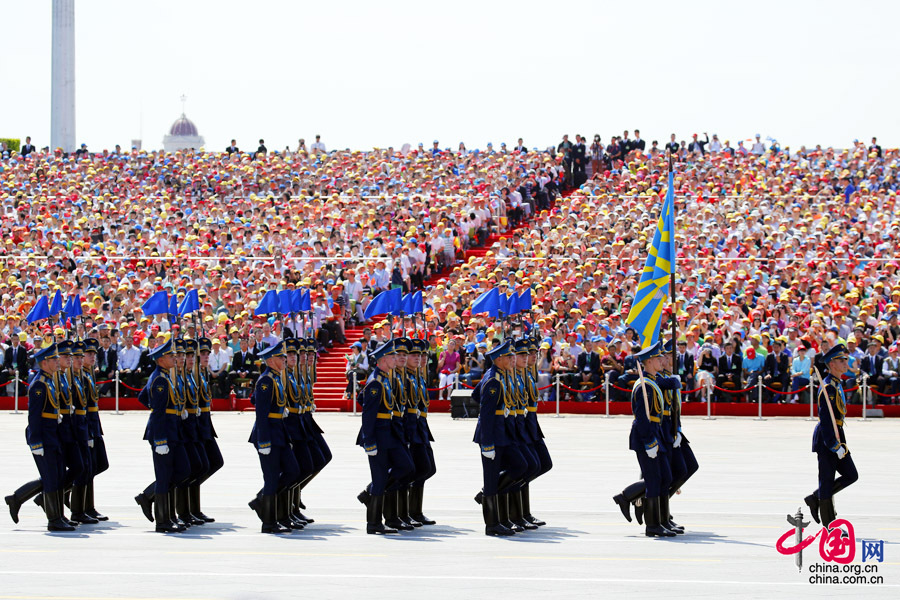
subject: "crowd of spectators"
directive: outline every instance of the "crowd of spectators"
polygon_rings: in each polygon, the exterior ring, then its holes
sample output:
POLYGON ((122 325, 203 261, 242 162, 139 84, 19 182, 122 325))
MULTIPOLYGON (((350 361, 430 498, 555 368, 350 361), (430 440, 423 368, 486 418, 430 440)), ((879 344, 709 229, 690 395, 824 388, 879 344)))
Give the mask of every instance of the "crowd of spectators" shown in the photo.
MULTIPOLYGON (((130 344, 144 351, 177 326, 191 333, 192 322, 169 323, 163 316, 145 317, 138 308, 151 293, 164 288, 177 295, 197 287, 203 301, 198 326, 218 343, 218 378, 224 391, 253 377, 238 355, 283 334, 282 318, 256 319, 252 312, 266 289, 301 286, 313 289, 312 322, 323 350, 343 340, 346 327, 363 324, 371 328, 348 360, 348 371, 364 377, 370 340, 391 335, 388 324, 364 322, 363 311, 374 295, 388 288, 424 289, 425 313, 417 324, 430 335, 430 386, 473 385, 485 368, 484 353, 505 337, 532 333, 541 337, 542 388, 562 374, 568 398, 601 401, 604 378, 627 390, 637 336, 624 323, 658 218, 671 156, 675 177, 677 266, 676 303, 678 369, 689 390, 714 382, 713 400, 747 400, 748 394, 730 394, 763 380, 767 388, 786 392, 805 388, 819 355, 841 340, 852 353, 850 389, 862 373, 879 394, 900 393, 898 310, 900 306, 900 218, 896 217, 899 151, 854 141, 847 149, 786 147, 758 135, 735 144, 702 134, 685 141, 647 142, 635 131, 611 138, 577 136, 545 150, 528 150, 523 143, 481 150, 425 148, 348 151, 241 152, 236 145, 228 152, 84 152, 77 157, 33 149, 27 158, 8 152, 0 161, 0 230, 5 247, 0 283, 5 318, 0 323, 3 345, 42 346, 55 335, 46 321, 29 326, 23 319, 39 295, 81 293, 86 320, 75 327, 94 330, 120 353, 130 344), (518 293, 531 289, 533 311, 504 322, 468 311, 473 299, 492 286, 518 293), (466 250, 491 238, 490 252, 460 262, 466 250), (423 286, 436 273, 447 274, 436 286, 423 286)), ((801 395, 766 392, 766 401, 803 401, 801 395)), ((687 395, 686 400, 705 399, 705 392, 687 395)), ((409 319, 395 329, 414 330, 409 319)))

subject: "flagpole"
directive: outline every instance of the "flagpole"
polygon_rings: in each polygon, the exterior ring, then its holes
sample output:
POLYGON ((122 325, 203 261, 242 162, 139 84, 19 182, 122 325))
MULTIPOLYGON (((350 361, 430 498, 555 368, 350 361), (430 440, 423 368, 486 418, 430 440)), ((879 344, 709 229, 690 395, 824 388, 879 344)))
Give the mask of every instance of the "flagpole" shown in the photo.
MULTIPOLYGON (((673 252, 673 262, 670 266, 670 285, 671 303, 672 309, 671 313, 672 337, 672 346, 674 351, 677 343, 677 337, 676 292, 675 288, 676 284, 675 271, 675 252, 673 252)), ((677 352, 672 351, 672 360, 673 368, 672 373, 680 377, 677 367, 677 352)), ((668 169, 670 175, 673 170, 673 158, 670 150, 668 151, 668 169)), ((675 232, 674 230, 669 233, 672 237, 673 248, 675 239, 675 232)), ((674 218, 674 192, 673 195, 673 204, 672 209, 674 218)))

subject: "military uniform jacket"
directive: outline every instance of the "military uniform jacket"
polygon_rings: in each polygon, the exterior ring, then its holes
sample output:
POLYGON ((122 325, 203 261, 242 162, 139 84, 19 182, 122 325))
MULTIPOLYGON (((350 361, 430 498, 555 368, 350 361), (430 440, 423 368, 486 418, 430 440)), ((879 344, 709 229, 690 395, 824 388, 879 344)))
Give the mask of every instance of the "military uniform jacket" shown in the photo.
POLYGON ((525 422, 527 432, 534 442, 544 438, 542 431, 539 424, 537 415, 539 394, 538 396, 536 374, 532 368, 526 374, 526 390, 527 396, 525 422))
POLYGON ((181 442, 181 428, 180 424, 183 407, 176 395, 175 387, 169 375, 162 368, 156 367, 141 393, 144 394, 151 412, 148 421, 143 439, 149 441, 152 446, 160 446, 181 442))
POLYGON ((196 385, 191 372, 185 371, 183 375, 179 373, 177 381, 177 385, 181 395, 184 408, 187 412, 187 417, 181 421, 182 433, 182 441, 186 442, 198 440, 198 406, 196 394, 196 385))
POLYGON ((647 450, 660 445, 660 453, 665 452, 665 445, 661 443, 663 436, 661 425, 664 401, 662 391, 654 381, 645 377, 643 386, 640 378, 634 383, 631 398, 634 418, 629 439, 629 449, 637 451, 647 450), (645 387, 648 396, 647 401, 649 412, 645 409, 643 387, 645 387))
POLYGON ((367 450, 396 448, 403 445, 402 433, 397 431, 392 424, 395 414, 399 414, 393 393, 389 375, 376 367, 370 375, 360 396, 362 403, 362 424, 356 443, 367 450))
POLYGON ((483 375, 482 379, 473 391, 473 398, 480 406, 478 421, 476 427, 473 441, 481 446, 482 451, 491 451, 497 446, 507 446, 513 442, 507 431, 507 417, 511 414, 508 405, 507 395, 501 373, 491 367, 483 375))
POLYGON ((55 376, 56 397, 59 403, 59 412, 63 419, 59 422, 58 432, 59 438, 62 443, 73 443, 76 441, 75 428, 73 423, 74 407, 71 400, 70 391, 67 378, 64 373, 57 373, 55 376))
POLYGON ((256 420, 250 435, 249 442, 253 443, 260 449, 273 446, 280 447, 288 445, 288 436, 284 422, 287 400, 285 391, 279 374, 267 368, 263 372, 257 381, 253 394, 252 401, 255 405, 256 420))
POLYGON ((198 419, 198 432, 201 440, 210 440, 217 437, 211 418, 211 408, 212 398, 208 380, 208 376, 205 371, 201 371, 198 389, 198 403, 200 411, 200 415, 198 419))
POLYGON ((306 439, 303 423, 300 416, 302 399, 301 398, 300 386, 294 372, 286 370, 284 373, 284 387, 287 397, 286 405, 288 412, 285 424, 289 437, 292 441, 298 441, 306 439))
POLYGON ((419 431, 419 437, 424 445, 430 444, 434 439, 427 420, 430 402, 428 395, 426 377, 425 379, 424 368, 421 373, 417 373, 414 377, 416 386, 415 397, 415 404, 418 414, 417 426, 419 431))
POLYGON ((681 383, 680 378, 671 375, 667 370, 656 375, 655 382, 662 392, 663 400, 663 411, 661 419, 661 429, 663 436, 662 442, 666 445, 667 448, 672 448, 677 434, 680 430, 680 393, 681 383), (678 413, 676 417, 676 410, 678 413))
POLYGON ((391 385, 392 397, 394 400, 394 409, 392 413, 391 425, 396 435, 401 439, 404 444, 409 444, 406 434, 406 426, 405 421, 407 393, 405 377, 399 369, 392 370, 391 385))
POLYGON ((70 385, 70 394, 72 405, 72 424, 73 432, 77 441, 85 444, 90 438, 89 430, 87 397, 86 397, 82 383, 81 377, 71 372, 67 372, 67 379, 70 385))
POLYGON ((316 379, 315 374, 315 366, 311 367, 307 367, 307 372, 306 377, 302 379, 304 381, 305 401, 305 408, 301 413, 303 416, 304 426, 308 434, 312 435, 324 433, 316 422, 313 415, 316 409, 313 387, 316 379))
POLYGON ((841 444, 846 444, 846 439, 843 428, 846 411, 846 401, 842 385, 829 375, 825 379, 824 393, 818 394, 818 412, 819 422, 814 429, 812 448, 812 452, 837 452, 841 444), (835 424, 836 424, 839 438, 835 438, 835 424), (827 405, 830 404, 834 415, 834 422, 832 418, 832 413, 827 405))
POLYGON ((404 433, 406 441, 411 444, 422 444, 426 441, 422 436, 419 426, 419 394, 418 379, 413 371, 405 369, 403 374, 405 395, 404 409, 403 411, 404 433))
POLYGON ((59 437, 59 403, 55 383, 52 376, 40 370, 31 380, 28 390, 28 424, 26 428, 26 440, 31 450, 45 449, 49 451, 61 449, 61 441, 59 437))
POLYGON ((511 376, 514 391, 513 395, 515 403, 515 416, 514 420, 517 439, 522 442, 528 444, 534 441, 527 429, 526 423, 527 405, 527 394, 525 381, 526 375, 524 368, 518 369, 511 376))
POLYGON ((87 413, 89 432, 91 439, 99 439, 103 434, 99 412, 99 394, 92 375, 88 369, 82 370, 82 386, 87 399, 87 413))

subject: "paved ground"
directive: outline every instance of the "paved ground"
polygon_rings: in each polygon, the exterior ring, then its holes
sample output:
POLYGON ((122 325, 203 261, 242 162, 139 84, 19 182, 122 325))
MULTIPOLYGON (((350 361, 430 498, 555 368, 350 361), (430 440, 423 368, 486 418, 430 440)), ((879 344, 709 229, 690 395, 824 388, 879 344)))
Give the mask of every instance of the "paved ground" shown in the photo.
MULTIPOLYGON (((813 423, 804 420, 688 419, 685 424, 702 469, 673 502, 673 513, 690 533, 673 541, 644 538, 638 525, 625 522, 610 497, 637 476, 636 460, 626 447, 630 418, 541 417, 556 467, 533 486, 533 512, 550 523, 547 527, 509 539, 485 538, 479 508, 471 499, 480 486, 479 456, 471 440, 474 421, 451 421, 447 415, 432 415, 438 473, 426 488, 426 513, 440 525, 393 537, 364 535, 364 509, 354 498, 368 478, 363 452, 353 445, 359 419, 339 414, 319 414, 336 459, 303 494, 310 515, 318 520, 305 531, 282 537, 261 535, 256 516, 245 504, 262 483, 257 460, 247 440, 252 418, 246 414, 217 414, 215 418, 227 466, 205 486, 205 510, 219 521, 181 536, 156 535, 131 498, 153 477, 149 449, 141 439, 146 415, 102 415, 112 467, 97 483, 97 506, 112 518, 106 525, 82 527, 77 534, 48 534, 37 506, 24 506, 19 526, 0 514, 0 598, 277 598, 294 597, 343 598, 484 597, 495 594, 525 597, 583 598, 618 593, 664 593, 666 597, 770 597, 776 595, 847 597, 897 597, 900 591, 900 485, 894 456, 900 421, 849 421, 847 431, 862 480, 838 497, 837 512, 853 522, 857 538, 885 540, 884 585, 812 586, 806 566, 800 575, 790 558, 776 553, 775 541, 788 527, 785 517, 815 485, 815 457, 809 450, 813 423)), ((6 494, 37 473, 24 444, 24 415, 0 414, 0 489, 6 494)), ((804 563, 819 562, 817 542, 804 553, 804 563)))

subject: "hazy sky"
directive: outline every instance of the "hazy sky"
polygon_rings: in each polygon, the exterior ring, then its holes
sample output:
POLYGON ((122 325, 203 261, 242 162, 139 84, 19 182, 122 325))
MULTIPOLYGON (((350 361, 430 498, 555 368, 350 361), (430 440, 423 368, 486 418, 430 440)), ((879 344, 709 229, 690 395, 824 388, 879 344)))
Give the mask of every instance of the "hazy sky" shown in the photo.
MULTIPOLYGON (((563 133, 608 136, 639 127, 645 139, 665 141, 673 131, 682 139, 706 131, 736 143, 758 132, 792 146, 819 144, 844 147, 857 137, 895 148, 900 142, 900 119, 896 118, 900 71, 896 65, 900 2, 849 1, 616 1, 370 1, 76 0, 76 93, 77 139, 96 151, 142 137, 144 148, 159 148, 170 124, 181 114, 180 95, 188 95, 186 112, 206 139, 206 147, 222 150, 233 136, 247 150, 262 136, 272 151, 320 133, 329 149, 440 142, 442 146, 483 147, 488 141, 513 143, 521 135, 529 146, 556 144, 563 133)), ((0 137, 32 137, 38 147, 49 144, 50 105, 51 0, 0 0, 0 22, 5 23, 0 64, 0 137)))

